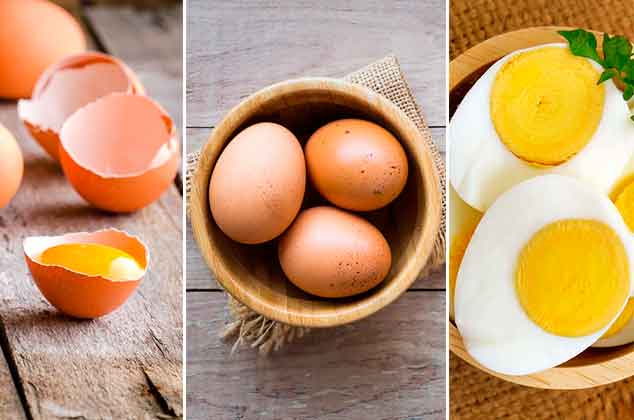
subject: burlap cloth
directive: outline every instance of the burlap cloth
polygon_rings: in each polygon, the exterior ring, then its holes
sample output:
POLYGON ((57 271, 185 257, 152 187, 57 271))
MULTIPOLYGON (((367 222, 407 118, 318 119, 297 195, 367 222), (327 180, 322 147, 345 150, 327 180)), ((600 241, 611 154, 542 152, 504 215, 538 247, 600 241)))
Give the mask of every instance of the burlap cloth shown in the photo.
MULTIPOLYGON (((451 353, 450 358, 450 417, 454 419, 634 419, 634 379, 631 378, 615 384, 581 391, 547 391, 515 385, 493 377, 474 368, 451 353)), ((634 40, 634 0, 537 0, 529 1, 507 0, 450 0, 450 55, 452 59, 476 44, 501 33, 534 26, 556 25, 578 27, 627 36, 634 40)))
MULTIPOLYGON (((445 262, 445 168, 444 159, 438 148, 433 141, 421 110, 417 104, 395 56, 388 56, 344 77, 345 80, 362 85, 382 95, 394 103, 407 115, 420 131, 425 143, 428 148, 440 178, 440 191, 442 191, 442 217, 432 254, 425 268, 419 277, 424 277, 433 271, 442 267, 445 262)), ((242 344, 247 344, 265 354, 278 349, 309 332, 308 328, 300 328, 287 325, 267 319, 251 310, 227 295, 229 307, 233 320, 228 323, 225 330, 221 334, 224 339, 234 339, 233 351, 237 349, 242 344)), ((199 151, 188 154, 186 181, 186 197, 190 194, 190 181, 195 171, 199 155, 199 151)))

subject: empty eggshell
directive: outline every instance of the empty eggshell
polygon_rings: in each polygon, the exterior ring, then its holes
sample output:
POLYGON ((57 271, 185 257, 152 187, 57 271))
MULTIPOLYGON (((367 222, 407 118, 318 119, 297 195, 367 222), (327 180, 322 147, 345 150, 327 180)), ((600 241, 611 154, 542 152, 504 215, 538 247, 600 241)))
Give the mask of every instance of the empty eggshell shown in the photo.
POLYGON ((75 111, 99 98, 115 92, 135 94, 143 94, 144 90, 136 75, 121 61, 111 56, 95 52, 88 52, 67 57, 49 67, 38 80, 30 100, 20 100, 18 104, 18 112, 21 120, 31 134, 38 142, 54 159, 58 160, 59 134, 63 124, 75 111))
POLYGON ((180 162, 180 152, 174 124, 167 114, 157 103, 145 96, 113 93, 87 105, 76 112, 64 123, 60 135, 59 155, 64 173, 77 192, 87 201, 96 207, 110 212, 131 212, 143 208, 158 199, 174 181, 180 162))
POLYGON ((26 261, 35 283, 48 302, 64 313, 79 318, 95 318, 108 314, 122 305, 137 288, 146 272, 149 261, 149 253, 146 247, 139 239, 124 232, 112 228, 89 233, 74 233, 61 236, 52 236, 30 237, 25 239, 23 245, 26 261), (129 281, 114 281, 98 276, 90 276, 72 271, 62 266, 41 264, 38 260, 39 256, 49 248, 63 244, 98 244, 110 246, 125 252, 134 258, 143 270, 142 275, 137 279, 129 281))
POLYGON ((281 237, 278 246, 278 253, 281 267, 290 281, 305 292, 321 297, 332 298, 346 297, 362 293, 378 285, 388 275, 391 265, 391 251, 388 243, 380 231, 366 220, 356 215, 333 207, 324 206, 307 209, 301 212, 290 227, 281 237))
POLYGON ((2 19, 0 26, 0 97, 15 99, 29 97, 40 75, 47 67, 68 55, 86 50, 86 42, 81 26, 67 11, 49 1, 39 0, 1 0, 0 5, 0 15, 2 19))
POLYGON ((14 137, 5 127, 0 124, 0 208, 5 207, 16 194, 20 186, 23 174, 23 160, 22 153, 14 137))

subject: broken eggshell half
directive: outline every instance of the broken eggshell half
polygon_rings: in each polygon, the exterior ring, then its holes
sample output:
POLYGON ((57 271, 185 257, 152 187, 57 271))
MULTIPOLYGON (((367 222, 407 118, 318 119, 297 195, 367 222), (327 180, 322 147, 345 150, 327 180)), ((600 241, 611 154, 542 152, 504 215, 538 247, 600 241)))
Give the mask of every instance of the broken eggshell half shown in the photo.
POLYGON ((157 200, 174 182, 180 162, 180 148, 173 122, 161 106, 146 96, 114 93, 101 98, 78 110, 64 123, 60 135, 59 155, 63 170, 70 183, 83 198, 97 208, 111 212, 124 213, 138 210, 157 200))
POLYGON ((144 89, 134 72, 121 61, 112 56, 96 52, 88 52, 69 56, 49 67, 40 77, 35 86, 30 100, 20 100, 18 104, 18 113, 21 120, 34 139, 55 159, 59 160, 58 154, 59 134, 62 126, 66 119, 79 109, 101 97, 115 92, 135 94, 144 94, 144 89))
POLYGON ((119 230, 111 228, 90 233, 85 232, 68 234, 60 236, 50 236, 30 237, 25 239, 23 245, 26 261, 35 283, 48 302, 62 312, 73 317, 89 319, 103 316, 117 309, 125 302, 138 286, 146 272, 149 261, 149 253, 145 245, 136 237, 119 230), (137 279, 130 281, 114 281, 98 276, 91 276, 79 273, 57 265, 46 265, 39 262, 40 255, 49 248, 63 244, 97 244, 110 246, 125 252, 134 258, 143 270, 143 274, 137 279))

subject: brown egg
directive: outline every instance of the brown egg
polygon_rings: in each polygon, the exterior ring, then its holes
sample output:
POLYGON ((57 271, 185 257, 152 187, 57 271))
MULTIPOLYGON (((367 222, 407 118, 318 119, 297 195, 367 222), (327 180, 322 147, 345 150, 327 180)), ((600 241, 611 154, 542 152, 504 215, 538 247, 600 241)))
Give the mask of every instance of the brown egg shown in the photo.
POLYGON ((209 193, 211 211, 215 221, 223 232, 235 241, 247 244, 256 244, 266 242, 280 235, 294 220, 301 206, 305 189, 305 163, 302 149, 296 137, 287 129, 280 125, 272 123, 258 123, 245 129, 230 141, 219 157, 212 172, 209 193))
POLYGON ((6 206, 13 198, 16 194, 21 184, 24 168, 22 152, 16 140, 13 136, 5 127, 0 124, 0 209, 6 206))
POLYGON ((1 0, 0 5, 0 14, 1 18, 0 31, 0 97, 11 98, 29 98, 38 78, 47 67, 68 55, 86 50, 86 43, 81 26, 70 14, 61 7, 45 0, 1 0))
POLYGON ((378 229, 361 217, 333 207, 321 206, 302 211, 289 229, 281 237, 278 248, 279 259, 284 272, 291 282, 304 291, 317 296, 329 298, 340 298, 354 295, 367 291, 380 283, 389 272, 391 264, 391 252, 387 241, 378 229))
POLYGON ((399 141, 387 130, 372 122, 356 119, 342 119, 323 126, 311 136, 305 147, 306 163, 310 180, 320 193, 330 202, 340 207, 355 211, 370 211, 386 206, 398 196, 404 187, 407 179, 408 171, 407 157, 399 141))

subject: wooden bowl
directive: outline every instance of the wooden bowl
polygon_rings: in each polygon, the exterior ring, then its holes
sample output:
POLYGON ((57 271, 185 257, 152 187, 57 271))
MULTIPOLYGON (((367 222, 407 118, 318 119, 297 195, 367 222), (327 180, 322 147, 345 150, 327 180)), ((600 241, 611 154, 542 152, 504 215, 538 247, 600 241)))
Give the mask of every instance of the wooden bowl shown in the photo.
MULTIPOLYGON (((449 338, 450 350, 459 357, 474 366, 504 380, 523 385, 547 389, 582 389, 611 383, 634 375, 634 344, 610 348, 591 348, 565 363, 552 369, 529 375, 519 376, 503 375, 489 370, 478 364, 467 352, 459 332, 454 323, 449 322, 449 338)), ((463 97, 480 77, 491 65, 504 56, 516 50, 549 43, 565 41, 556 31, 573 28, 559 27, 538 27, 506 33, 489 39, 465 52, 450 63, 450 117, 452 116, 463 97)))
MULTIPOLYGON (((306 78, 283 82, 263 89, 245 100, 232 110, 215 129, 203 149, 191 186, 190 212, 194 236, 208 265, 221 285, 236 299, 256 312, 270 318, 290 325, 312 327, 331 327, 359 320, 386 306, 407 290, 424 267, 431 253, 440 221, 440 202, 439 179, 422 135, 402 111, 385 98, 363 87, 336 79, 306 78), (339 299, 322 299, 303 292, 285 278, 278 261, 276 240, 260 245, 243 245, 230 240, 216 225, 210 213, 208 197, 209 180, 216 161, 225 146, 242 129, 257 122, 268 121, 280 123, 292 131, 303 144, 318 127, 336 119, 349 117, 364 118, 375 122, 389 130, 399 139, 408 156, 409 172, 407 185, 399 197, 384 209, 365 214, 370 221, 382 231, 391 247, 393 261, 390 273, 382 283, 370 291, 354 297, 339 299)), ((326 203, 308 184, 303 208, 326 203)))

